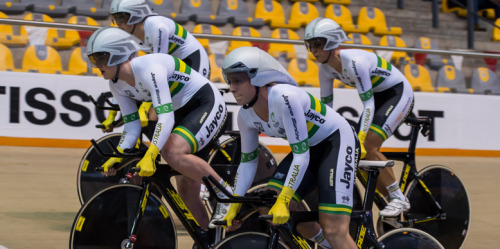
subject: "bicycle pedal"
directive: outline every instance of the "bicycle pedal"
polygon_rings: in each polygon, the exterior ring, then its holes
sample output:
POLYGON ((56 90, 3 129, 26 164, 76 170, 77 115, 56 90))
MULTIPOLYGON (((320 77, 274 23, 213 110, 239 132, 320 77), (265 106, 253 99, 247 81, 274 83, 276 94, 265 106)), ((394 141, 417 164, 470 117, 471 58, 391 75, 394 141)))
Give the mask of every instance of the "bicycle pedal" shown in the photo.
POLYGON ((398 222, 397 218, 393 217, 382 217, 382 222, 383 222, 395 228, 401 228, 404 226, 399 222, 398 222))

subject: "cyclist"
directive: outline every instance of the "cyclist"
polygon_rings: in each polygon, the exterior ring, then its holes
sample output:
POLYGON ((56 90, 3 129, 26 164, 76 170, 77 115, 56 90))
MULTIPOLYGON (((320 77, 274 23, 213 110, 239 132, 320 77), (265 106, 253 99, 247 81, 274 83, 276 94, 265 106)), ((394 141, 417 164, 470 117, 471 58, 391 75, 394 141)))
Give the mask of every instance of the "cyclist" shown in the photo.
MULTIPOLYGON (((108 27, 96 30, 89 40, 87 50, 87 55, 93 67, 97 67, 101 72, 104 79, 110 80, 110 89, 123 114, 124 130, 117 148, 122 151, 133 148, 141 132, 141 126, 138 117, 136 101, 151 101, 158 116, 158 120, 150 146, 143 158, 137 165, 140 169, 139 176, 150 176, 156 171, 155 160, 160 152, 162 157, 168 162, 170 166, 190 180, 177 185, 179 189, 190 189, 195 193, 186 193, 199 197, 191 199, 200 201, 199 196, 199 185, 203 176, 213 175, 224 184, 221 179, 204 159, 211 149, 210 144, 219 137, 225 125, 227 111, 224 100, 214 84, 197 72, 193 70, 181 60, 167 54, 152 54, 136 57, 136 52, 147 48, 136 38, 121 29, 108 27), (198 189, 193 189, 186 185, 190 182, 198 184, 198 189)), ((181 196, 202 226, 208 227, 208 216, 203 209, 195 210, 187 197, 180 192, 181 196)), ((110 158, 103 166, 105 172, 116 162, 118 158, 110 158)))
MULTIPOLYGON (((349 224, 352 207, 354 178, 360 151, 359 143, 354 130, 342 116, 308 93, 297 87, 297 83, 283 67, 270 55, 256 47, 242 47, 234 50, 223 61, 223 74, 238 105, 242 105, 237 120, 241 136, 241 160, 235 180, 235 195, 244 195, 252 182, 256 172, 258 158, 258 141, 259 133, 287 139, 292 151, 282 160, 267 186, 282 191, 268 214, 273 215, 273 223, 282 224, 288 221, 290 200, 298 202, 317 186, 319 191, 319 220, 322 230, 306 229, 310 224, 299 224, 298 231, 327 248, 353 248, 357 248, 349 233, 349 224)), ((217 219, 227 221, 227 225, 231 225, 240 204, 232 204, 228 207, 217 209, 217 219)))
MULTIPOLYGON (((309 23, 305 30, 305 43, 307 47, 321 64, 319 70, 320 90, 321 100, 332 108, 333 102, 333 90, 332 85, 335 78, 345 84, 356 88, 364 106, 364 110, 361 116, 358 136, 366 151, 366 160, 388 160, 379 150, 383 142, 388 139, 410 113, 414 102, 414 98, 412 88, 409 82, 398 69, 385 60, 374 53, 356 49, 340 49, 339 45, 344 41, 349 40, 346 34, 336 22, 327 18, 316 18, 309 23)), ((380 175, 377 188, 389 199, 387 207, 380 211, 380 216, 396 216, 410 208, 410 203, 401 191, 394 175, 392 168, 385 168, 380 175)))

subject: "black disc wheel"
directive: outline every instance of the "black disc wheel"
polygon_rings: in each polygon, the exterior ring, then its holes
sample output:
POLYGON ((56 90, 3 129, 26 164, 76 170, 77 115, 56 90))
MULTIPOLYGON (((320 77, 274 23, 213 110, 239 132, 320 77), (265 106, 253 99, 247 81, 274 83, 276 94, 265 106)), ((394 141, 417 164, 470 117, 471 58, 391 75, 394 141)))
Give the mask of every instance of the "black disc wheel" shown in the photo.
POLYGON ((384 249, 441 249, 445 248, 434 238, 428 234, 420 230, 411 228, 402 228, 393 230, 385 234, 379 238, 379 242, 385 246, 384 249))
MULTIPOLYGON (((263 249, 270 248, 268 245, 270 239, 269 235, 264 233, 250 232, 244 232, 246 233, 241 233, 230 236, 221 241, 216 245, 215 245, 214 249, 263 249)), ((288 248, 280 240, 277 246, 278 249, 284 249, 288 248)))
MULTIPOLYGON (((71 230, 70 241, 70 249, 88 249, 92 248, 109 249, 120 249, 122 245, 128 241, 129 232, 132 226, 135 215, 137 210, 142 189, 141 187, 129 184, 123 184, 110 187, 100 192, 82 206, 76 217, 71 230)), ((136 240, 133 247, 135 249, 176 249, 176 234, 173 221, 166 207, 154 194, 150 194, 136 233, 136 240)))

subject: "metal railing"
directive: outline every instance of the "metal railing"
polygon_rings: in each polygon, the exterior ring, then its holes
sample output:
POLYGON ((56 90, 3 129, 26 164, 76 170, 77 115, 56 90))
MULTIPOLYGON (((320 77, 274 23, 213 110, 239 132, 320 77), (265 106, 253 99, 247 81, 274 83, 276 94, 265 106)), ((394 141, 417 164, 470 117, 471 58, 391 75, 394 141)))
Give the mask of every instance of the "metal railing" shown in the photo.
MULTIPOLYGON (((382 46, 373 45, 351 44, 341 44, 340 47, 345 48, 371 49, 376 50, 396 51, 414 53, 448 55, 453 55, 469 57, 490 58, 500 59, 500 54, 494 54, 469 51, 434 50, 428 49, 382 46)), ((22 25, 43 27, 74 30, 94 31, 101 27, 98 26, 80 25, 62 23, 33 21, 13 19, 8 19, 0 18, 0 24, 22 25)), ((294 40, 282 39, 268 38, 248 37, 236 36, 192 33, 196 38, 201 39, 222 40, 227 41, 231 40, 238 41, 263 42, 264 43, 277 43, 297 45, 304 45, 304 40, 294 40)))

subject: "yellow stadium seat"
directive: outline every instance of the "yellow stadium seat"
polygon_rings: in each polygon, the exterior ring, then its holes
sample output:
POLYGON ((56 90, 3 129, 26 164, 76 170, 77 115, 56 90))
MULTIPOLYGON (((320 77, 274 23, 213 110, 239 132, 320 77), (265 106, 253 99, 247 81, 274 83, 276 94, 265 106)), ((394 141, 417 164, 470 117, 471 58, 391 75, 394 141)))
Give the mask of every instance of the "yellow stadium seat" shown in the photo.
POLYGON ((325 9, 325 17, 333 20, 339 24, 345 32, 350 33, 365 33, 369 32, 369 27, 361 27, 353 23, 353 18, 351 12, 348 8, 343 5, 337 4, 329 4, 325 9))
POLYGON ((316 7, 312 4, 308 2, 299 1, 294 3, 290 11, 290 20, 293 20, 297 22, 302 26, 307 26, 308 23, 312 20, 318 17, 319 17, 319 13, 316 7))
MULTIPOLYGON (((45 41, 45 45, 53 47, 59 49, 68 49, 80 42, 80 39, 63 37, 60 37, 57 29, 51 28, 47 28, 47 36, 45 41)), ((30 13, 25 16, 24 20, 29 20, 45 22, 54 22, 52 18, 45 14, 30 13)), ((20 34, 28 38, 28 33, 25 26, 21 26, 20 34)))
MULTIPOLYGON (((261 37, 261 35, 257 29, 250 27, 246 27, 240 26, 242 27, 236 27, 233 31, 232 35, 234 36, 255 37, 261 37)), ((236 41, 232 40, 234 41, 230 41, 227 51, 227 53, 229 53, 236 48, 241 47, 251 47, 252 43, 248 41, 236 41)))
POLYGON ((425 67, 418 64, 406 64, 404 67, 403 72, 404 76, 408 79, 414 91, 429 92, 436 92, 436 90, 432 85, 432 83, 429 72, 425 67))
POLYGON ((467 11, 465 9, 457 5, 455 5, 454 6, 453 1, 447 0, 442 0, 441 3, 441 11, 445 13, 457 12, 463 10, 467 11))
MULTIPOLYGON (((372 43, 371 41, 366 35, 357 33, 351 33, 347 35, 351 40, 349 41, 345 41, 344 43, 349 44, 357 44, 368 45, 372 45, 372 43)), ((373 52, 373 50, 367 49, 365 49, 366 51, 373 52)))
POLYGON ((358 20, 357 24, 361 27, 367 27, 371 30, 373 30, 373 33, 378 36, 387 35, 401 35, 403 30, 399 27, 388 27, 386 23, 385 14, 379 9, 375 7, 362 7, 359 12, 358 16, 358 20))
MULTIPOLYGON (((495 41, 500 41, 500 28, 494 27, 493 29, 492 36, 492 40, 495 41)), ((495 25, 500 27, 500 18, 498 18, 495 23, 495 25)))
POLYGON ((323 2, 325 5, 332 4, 336 4, 349 5, 351 2, 351 0, 323 0, 323 2))
MULTIPOLYGON (((275 43, 269 43, 268 53, 272 55, 274 57, 279 57, 282 53, 286 53, 286 58, 289 60, 296 57, 296 52, 294 47, 295 46, 291 44, 275 43)), ((292 30, 288 29, 280 28, 282 29, 275 29, 272 33, 270 38, 281 39, 299 40, 300 38, 297 33, 292 30)))
MULTIPOLYGON (((27 37, 16 35, 14 35, 13 29, 12 25, 2 24, 0 24, 0 43, 13 47, 13 46, 22 47, 27 46, 25 45, 29 42, 28 41, 27 37)), ((2 12, 0 12, 0 18, 4 18, 5 19, 9 18, 7 15, 2 12)))
POLYGON ((210 81, 213 82, 218 82, 225 83, 222 72, 222 65, 224 58, 224 54, 211 54, 209 55, 210 69, 211 69, 210 76, 210 81))
POLYGON ((13 71, 14 69, 14 61, 12 53, 8 47, 1 43, 0 44, 0 71, 13 71))
MULTIPOLYGON (((92 31, 83 31, 69 30, 65 30, 65 37, 69 39, 77 40, 81 42, 82 37, 85 41, 83 41, 82 46, 86 44, 86 40, 89 38, 92 33, 92 31), (81 36, 81 34, 85 35, 81 36)), ((93 18, 85 16, 74 16, 69 19, 67 23, 70 24, 86 25, 93 26, 99 26, 99 25, 93 18)))
MULTIPOLYGON (((223 34, 221 30, 217 27, 213 25, 209 24, 199 24, 195 26, 192 33, 195 34, 208 34, 221 35, 223 34)), ((209 51, 209 39, 197 39, 204 48, 208 51, 209 51)))
POLYGON ((86 48, 84 47, 76 47, 72 52, 69 59, 68 67, 68 71, 63 72, 64 74, 79 75, 94 75, 101 76, 100 70, 96 68, 92 68, 88 62, 88 61, 86 53, 86 48))
POLYGON ((287 69, 291 75, 300 86, 306 86, 319 87, 319 82, 318 75, 319 69, 317 65, 314 61, 308 59, 298 58, 294 58, 289 62, 287 69))
POLYGON ((27 48, 23 56, 21 69, 26 72, 50 73, 51 74, 62 74, 62 65, 61 58, 58 52, 53 48, 49 46, 43 45, 32 45, 27 48))
MULTIPOLYGON (((380 39, 379 44, 380 46, 384 46, 399 47, 405 48, 407 47, 405 42, 404 41, 404 40, 399 37, 391 35, 385 35, 380 39)), ((404 64, 402 63, 407 62, 411 60, 406 52, 397 51, 393 51, 391 58, 391 62, 398 66, 404 64)))
POLYGON ((268 23, 271 28, 288 28, 296 30, 300 27, 300 23, 295 21, 286 19, 284 10, 280 3, 274 0, 260 0, 256 3, 255 8, 254 17, 263 19, 265 23, 268 23))

